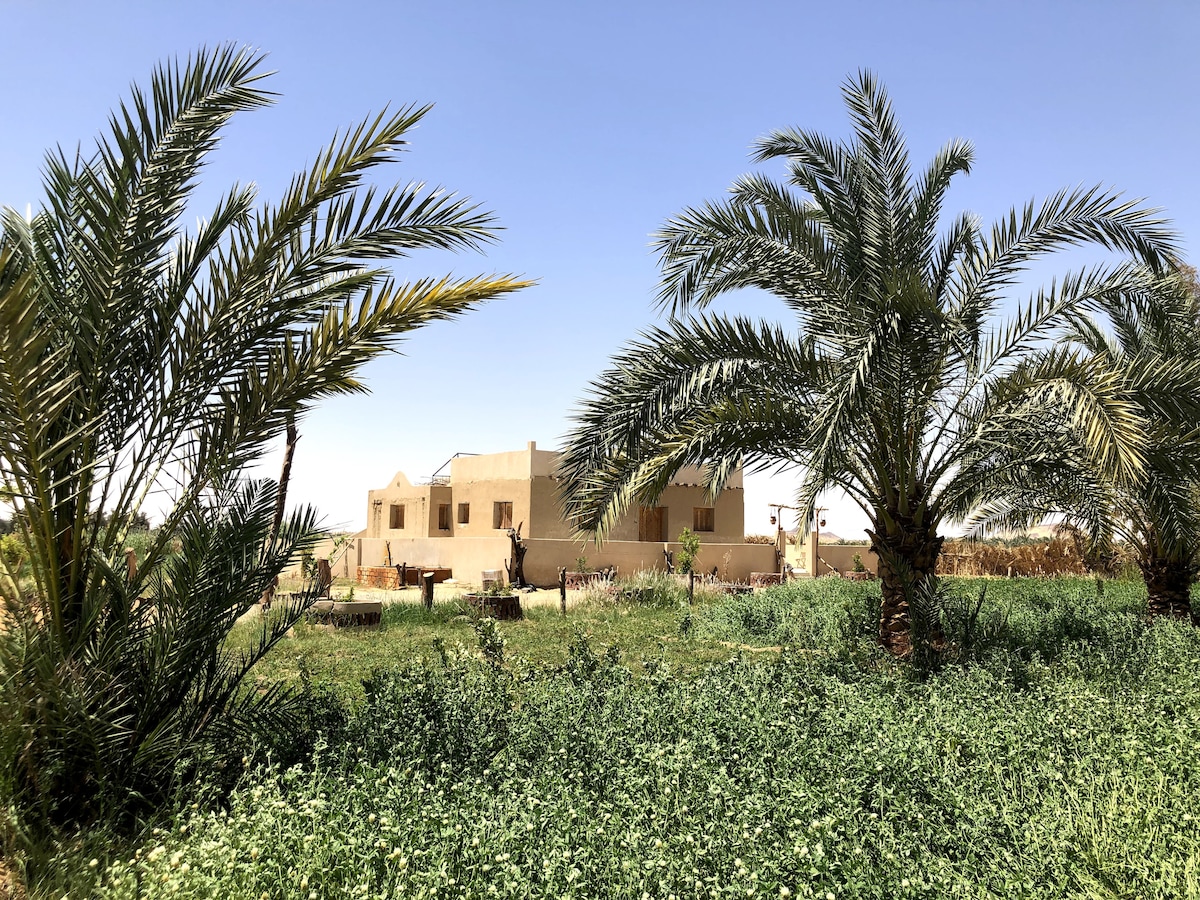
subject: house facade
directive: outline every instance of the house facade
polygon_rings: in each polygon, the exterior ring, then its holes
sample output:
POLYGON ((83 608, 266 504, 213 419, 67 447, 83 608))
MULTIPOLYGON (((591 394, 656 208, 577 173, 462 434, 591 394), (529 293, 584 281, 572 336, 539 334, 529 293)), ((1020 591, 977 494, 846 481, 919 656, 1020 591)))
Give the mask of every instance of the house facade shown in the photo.
POLYGON ((339 561, 336 573, 353 578, 355 567, 400 566, 450 569, 457 581, 477 584, 483 571, 503 570, 511 550, 509 529, 518 527, 527 547, 524 569, 527 579, 540 586, 556 583, 559 568, 576 569, 576 559, 586 555, 590 569, 616 565, 622 574, 665 567, 664 550, 678 550, 677 539, 685 527, 697 533, 701 541, 699 571, 717 570, 722 578, 746 580, 752 572, 776 572, 777 562, 773 546, 744 544, 744 495, 741 470, 734 473, 724 491, 714 500, 707 498, 700 469, 682 469, 653 507, 641 507, 619 520, 600 548, 573 538, 569 524, 563 520, 558 501, 557 452, 538 449, 532 441, 523 450, 475 456, 460 455, 450 462, 450 476, 415 485, 400 471, 385 486, 368 492, 366 529, 355 537, 353 550, 339 561))
MULTIPOLYGON (((569 540, 572 536, 569 524, 563 520, 558 503, 557 452, 538 449, 533 441, 524 450, 485 455, 459 456, 451 460, 449 478, 413 486, 402 471, 397 473, 386 487, 369 492, 366 537, 374 539, 455 538, 480 538, 506 536, 508 528, 520 527, 523 538, 569 540)), ((706 539, 720 543, 740 543, 745 535, 742 472, 735 472, 722 494, 712 503, 706 498, 700 470, 690 467, 680 471, 654 507, 643 507, 619 521, 606 540, 664 543, 675 539, 686 526, 706 539)))

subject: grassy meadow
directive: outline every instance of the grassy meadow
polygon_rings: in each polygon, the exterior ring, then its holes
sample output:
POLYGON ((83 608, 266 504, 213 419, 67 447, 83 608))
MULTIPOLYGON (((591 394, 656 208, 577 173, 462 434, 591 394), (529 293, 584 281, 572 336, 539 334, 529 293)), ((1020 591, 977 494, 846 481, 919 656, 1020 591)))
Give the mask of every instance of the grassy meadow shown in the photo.
MULTIPOLYGON (((308 728, 247 752, 229 802, 210 803, 201 784, 136 844, 95 844, 69 850, 45 895, 100 898, 589 897, 677 898, 1200 897, 1200 629, 1170 622, 1146 623, 1141 586, 1122 582, 1017 579, 991 581, 967 650, 924 671, 890 659, 874 647, 879 587, 825 579, 738 597, 704 597, 690 610, 664 584, 621 603, 594 596, 562 618, 554 607, 535 607, 523 622, 474 622, 450 602, 427 612, 414 604, 391 604, 380 629, 333 632, 302 626, 255 670, 262 684, 283 678, 304 687, 308 728)), ((982 582, 951 583, 965 610, 974 604, 982 582)))

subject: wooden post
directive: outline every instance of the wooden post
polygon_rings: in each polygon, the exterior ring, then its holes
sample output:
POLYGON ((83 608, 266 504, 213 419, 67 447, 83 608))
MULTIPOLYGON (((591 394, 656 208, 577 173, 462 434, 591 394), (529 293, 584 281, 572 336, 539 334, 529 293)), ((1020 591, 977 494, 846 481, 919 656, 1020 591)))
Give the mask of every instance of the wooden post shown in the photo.
POLYGON ((688 603, 690 607, 693 603, 694 597, 695 575, 694 571, 689 572, 688 591, 688 603))
POLYGON ((423 602, 427 610, 432 610, 433 606, 434 590, 434 573, 430 572, 425 572, 422 576, 423 587, 422 596, 423 602))
POLYGON ((407 563, 403 561, 400 567, 400 582, 399 589, 404 590, 407 586, 407 563))
POLYGON ((560 606, 562 616, 566 617, 567 607, 566 568, 559 568, 559 575, 560 606))

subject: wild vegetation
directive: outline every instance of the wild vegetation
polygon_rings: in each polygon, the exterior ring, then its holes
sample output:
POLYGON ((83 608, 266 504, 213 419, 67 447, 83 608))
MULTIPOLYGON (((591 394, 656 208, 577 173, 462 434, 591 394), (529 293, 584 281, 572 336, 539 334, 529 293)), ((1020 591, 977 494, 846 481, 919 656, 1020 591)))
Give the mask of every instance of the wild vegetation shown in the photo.
MULTIPOLYGON (((246 774, 226 805, 187 798, 139 844, 86 849, 55 888, 96 897, 424 896, 843 897, 1200 897, 1200 837, 1193 800, 1200 790, 1200 631, 1171 622, 1149 623, 1142 613, 1145 591, 1136 583, 1015 579, 991 582, 968 657, 919 677, 877 649, 878 586, 827 579, 685 608, 649 608, 629 603, 581 610, 565 642, 555 614, 531 624, 561 656, 536 665, 511 650, 527 623, 493 623, 467 646, 447 621, 421 663, 394 660, 364 677, 351 706, 323 695, 301 760, 264 747, 247 755, 246 774), (630 637, 599 630, 599 617, 612 613, 653 640, 703 648, 726 641, 721 659, 683 668, 658 653, 628 652, 630 637)), ((976 599, 979 581, 950 582, 963 602, 976 599)))

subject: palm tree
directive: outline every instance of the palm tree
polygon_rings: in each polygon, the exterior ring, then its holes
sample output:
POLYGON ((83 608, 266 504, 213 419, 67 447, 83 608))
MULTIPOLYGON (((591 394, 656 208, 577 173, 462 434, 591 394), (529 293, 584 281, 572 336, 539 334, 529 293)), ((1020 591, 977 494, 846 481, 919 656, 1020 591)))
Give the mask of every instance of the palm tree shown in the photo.
MULTIPOLYGON (((651 502, 682 464, 706 465, 708 488, 715 496, 739 461, 756 467, 795 466, 803 471, 798 505, 810 509, 819 491, 840 487, 868 514, 873 550, 880 556, 883 599, 879 640, 895 653, 908 650, 908 597, 933 575, 945 523, 964 517, 984 495, 975 477, 998 452, 1012 453, 1014 434, 1056 410, 1067 418, 1092 463, 1128 478, 1142 466, 1137 417, 1090 362, 1078 354, 1041 346, 1041 341, 1066 315, 1122 282, 1128 270, 1092 268, 1040 291, 1007 322, 994 321, 1006 293, 1032 258, 1066 246, 1090 243, 1163 267, 1174 249, 1173 237, 1152 213, 1099 188, 1058 193, 1041 204, 1028 203, 985 231, 969 214, 958 215, 939 233, 944 196, 954 176, 971 168, 971 145, 953 140, 915 178, 886 94, 870 74, 861 73, 843 88, 856 136, 847 144, 797 129, 776 132, 758 142, 756 160, 786 159, 789 185, 755 174, 736 182, 728 199, 683 211, 656 235, 662 273, 659 303, 673 318, 621 351, 584 400, 562 462, 564 506, 581 533, 601 537, 632 504, 651 502), (797 329, 704 312, 714 298, 749 286, 780 298, 797 318, 797 329)), ((1043 469, 1036 444, 1022 458, 1034 472, 1043 469)))
POLYGON ((254 729, 288 722, 289 694, 240 690, 245 674, 295 622, 310 598, 303 593, 262 621, 258 637, 247 650, 228 650, 224 638, 292 557, 319 537, 314 512, 303 508, 275 524, 278 487, 272 482, 244 483, 239 474, 286 426, 324 396, 364 390, 354 373, 411 330, 527 285, 507 275, 394 281, 382 262, 421 247, 473 249, 494 238, 493 219, 463 198, 415 183, 379 189, 363 183, 369 172, 395 157, 429 107, 409 107, 369 118, 336 137, 290 184, 277 204, 259 203, 254 186, 233 186, 191 232, 180 225, 204 162, 233 113, 268 105, 261 55, 226 46, 157 68, 148 92, 134 88, 91 155, 53 151, 46 160, 44 206, 28 220, 5 208, 0 236, 0 470, 5 500, 13 506, 28 570, 2 582, 10 622, 0 641, 0 794, 21 820, 7 834, 32 833, 130 812, 167 795, 205 748, 237 745, 254 729), (150 500, 167 510, 156 541, 134 572, 122 563, 126 529, 150 500))
POLYGON ((1078 316, 1063 330, 1062 339, 1076 345, 1109 373, 1125 400, 1136 408, 1142 421, 1145 463, 1140 477, 1129 480, 1102 477, 1105 473, 1082 463, 1083 456, 1067 430, 1060 428, 1056 442, 1066 451, 1056 463, 1060 477, 1040 483, 1011 484, 1000 501, 979 510, 979 520, 993 522, 1033 518, 1057 510, 1086 528, 1096 543, 1106 544, 1117 538, 1132 549, 1147 587, 1149 615, 1200 621, 1190 602, 1191 585, 1200 571, 1200 426, 1195 403, 1200 394, 1200 303, 1191 269, 1185 266, 1178 275, 1161 278, 1148 271, 1136 274, 1120 291, 1098 297, 1096 311, 1104 317, 1078 316))

